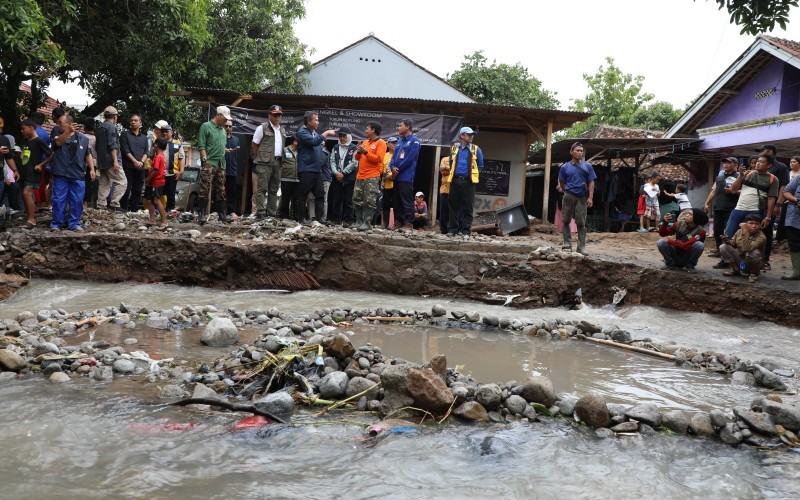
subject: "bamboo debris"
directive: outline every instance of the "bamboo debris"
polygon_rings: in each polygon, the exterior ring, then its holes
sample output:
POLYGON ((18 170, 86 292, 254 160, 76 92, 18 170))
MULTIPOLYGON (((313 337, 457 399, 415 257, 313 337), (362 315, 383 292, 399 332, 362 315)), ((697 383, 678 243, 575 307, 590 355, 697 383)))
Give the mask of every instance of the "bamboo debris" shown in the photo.
POLYGON ((373 316, 371 317, 363 317, 364 320, 369 321, 375 321, 396 322, 410 322, 413 318, 408 316, 396 317, 391 317, 373 316))
POLYGON ((586 336, 579 336, 579 338, 600 344, 631 351, 671 361, 675 361, 675 357, 676 356, 660 352, 617 342, 601 339, 597 339, 586 336))
POLYGON ((363 395, 375 389, 382 384, 379 382, 372 386, 366 389, 343 400, 337 402, 325 408, 321 411, 319 415, 322 415, 328 412, 338 408, 350 402, 355 399, 359 398, 363 395))
POLYGON ((238 404, 232 403, 222 400, 210 398, 190 398, 172 403, 170 404, 174 406, 184 406, 197 404, 220 407, 235 412, 247 412, 262 416, 279 423, 286 424, 287 422, 280 418, 268 412, 257 409, 254 405, 238 404))

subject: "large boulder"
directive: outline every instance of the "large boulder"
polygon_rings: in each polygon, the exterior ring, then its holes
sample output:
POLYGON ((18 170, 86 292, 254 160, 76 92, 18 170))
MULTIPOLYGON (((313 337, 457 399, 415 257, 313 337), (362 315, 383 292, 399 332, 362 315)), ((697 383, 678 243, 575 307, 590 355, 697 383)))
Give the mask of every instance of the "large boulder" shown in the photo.
POLYGON ((7 349, 0 349, 0 366, 6 370, 17 372, 28 366, 24 358, 15 352, 7 349))
POLYGON ((549 408, 556 402, 556 395, 553 388, 552 382, 547 377, 541 376, 533 376, 523 385, 520 395, 528 401, 541 404, 549 408))
POLYGON ((323 377, 319 384, 319 388, 320 396, 324 399, 337 399, 345 395, 348 383, 348 378, 347 374, 341 371, 334 371, 323 377))
POLYGON ((291 395, 286 392, 276 392, 254 401, 254 407, 260 411, 267 412, 271 414, 282 418, 287 419, 291 416, 294 410, 294 401, 291 395))
POLYGON ((644 403, 632 407, 625 412, 625 416, 629 418, 656 428, 662 425, 662 418, 658 406, 653 403, 644 403))
POLYGON ((606 400, 600 395, 594 393, 590 393, 578 399, 575 405, 575 413, 581 421, 594 428, 607 427, 610 422, 610 415, 607 406, 606 400))
POLYGON ((753 365, 753 374, 758 385, 771 389, 782 391, 786 391, 787 387, 781 378, 771 371, 757 364, 753 365))
POLYGON ((774 436, 778 434, 771 415, 767 413, 755 412, 746 408, 734 408, 733 410, 735 415, 741 420, 745 422, 750 429, 761 434, 774 436))
POLYGON ((435 414, 442 414, 446 412, 452 404, 454 400, 454 396, 443 380, 430 368, 412 369, 409 374, 407 388, 408 395, 413 398, 415 407, 428 411, 435 414))
POLYGON ((373 381, 363 377, 354 377, 348 381, 345 393, 347 397, 351 397, 361 393, 365 393, 361 395, 366 397, 368 400, 377 398, 378 392, 377 384, 373 381))
POLYGON ((407 394, 408 382, 408 378, 411 372, 416 369, 415 365, 407 363, 392 365, 387 366, 380 374, 381 384, 385 391, 395 391, 402 394, 407 394))
POLYGON ((436 355, 426 364, 423 366, 433 370, 442 380, 446 382, 447 378, 447 363, 445 355, 436 355))
POLYGON ((205 345, 213 347, 220 347, 229 346, 235 344, 239 341, 239 337, 237 328, 229 318, 216 317, 207 324, 201 336, 201 342, 205 345))
POLYGON ((679 410, 674 410, 663 413, 662 418, 662 425, 668 429, 678 434, 687 434, 689 428, 691 423, 691 420, 689 416, 686 412, 679 410))
POLYGON ((323 348, 328 355, 341 360, 351 357, 355 354, 356 350, 345 334, 337 333, 327 337, 322 341, 323 348))
POLYGON ((461 404, 453 410, 453 414, 457 417, 471 421, 488 421, 489 417, 488 413, 484 407, 475 401, 469 401, 461 404))
POLYGON ((774 423, 780 425, 793 432, 800 432, 800 409, 795 406, 776 402, 769 400, 764 400, 764 412, 772 416, 774 423))

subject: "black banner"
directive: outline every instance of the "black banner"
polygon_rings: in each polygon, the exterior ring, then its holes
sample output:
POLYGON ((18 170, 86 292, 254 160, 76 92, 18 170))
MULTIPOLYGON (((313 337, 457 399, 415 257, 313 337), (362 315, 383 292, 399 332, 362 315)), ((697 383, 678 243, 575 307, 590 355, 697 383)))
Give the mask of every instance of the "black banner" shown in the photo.
MULTIPOLYGON (((315 111, 319 115, 320 123, 317 132, 322 132, 329 129, 338 129, 344 126, 351 128, 354 142, 364 140, 367 122, 372 121, 380 123, 382 127, 381 138, 386 138, 397 135, 397 125, 401 119, 410 118, 414 123, 414 133, 419 139, 422 145, 449 146, 458 138, 458 132, 463 122, 462 118, 443 115, 433 115, 339 109, 320 109, 315 111)), ((258 110, 229 106, 234 122, 234 133, 253 134, 256 128, 267 121, 268 110, 258 110)), ((295 135, 302 124, 305 111, 284 110, 281 122, 289 134, 295 135)), ((213 117, 216 113, 216 103, 210 103, 208 116, 213 117)))
POLYGON ((511 166, 511 161, 490 160, 484 159, 484 167, 479 176, 479 182, 474 193, 479 194, 497 196, 508 196, 511 166))

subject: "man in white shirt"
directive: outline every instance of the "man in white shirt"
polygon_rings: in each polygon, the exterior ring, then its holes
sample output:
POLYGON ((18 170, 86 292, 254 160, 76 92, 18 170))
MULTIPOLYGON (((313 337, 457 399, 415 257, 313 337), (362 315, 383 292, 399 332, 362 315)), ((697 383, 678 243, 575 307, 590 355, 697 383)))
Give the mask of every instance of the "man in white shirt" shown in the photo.
POLYGON ((252 144, 257 179, 256 192, 256 218, 275 217, 277 210, 278 192, 281 176, 281 163, 283 154, 284 140, 288 134, 280 124, 282 116, 282 108, 278 105, 272 105, 269 110, 268 122, 258 126, 254 133, 252 144))

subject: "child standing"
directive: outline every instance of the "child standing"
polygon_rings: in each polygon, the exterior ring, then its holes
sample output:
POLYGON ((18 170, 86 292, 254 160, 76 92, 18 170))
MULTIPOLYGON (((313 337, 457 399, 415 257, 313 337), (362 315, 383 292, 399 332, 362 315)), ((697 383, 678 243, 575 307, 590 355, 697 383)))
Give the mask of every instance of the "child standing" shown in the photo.
POLYGON ((22 161, 23 195, 23 200, 27 214, 26 229, 32 229, 36 226, 35 212, 36 208, 34 196, 36 191, 40 190, 40 179, 43 168, 52 158, 53 154, 50 148, 37 134, 37 123, 30 119, 25 119, 20 126, 26 142, 22 149, 21 157, 22 161))
POLYGON ((655 231, 660 219, 660 207, 658 197, 661 191, 658 182, 660 178, 659 174, 653 173, 644 187, 645 201, 645 211, 644 215, 645 221, 645 228, 638 231, 640 232, 655 231))
POLYGON ((167 228, 166 212, 162 200, 165 183, 166 167, 166 162, 163 154, 166 149, 168 144, 166 138, 160 137, 155 141, 153 146, 154 156, 151 168, 145 180, 146 187, 145 192, 145 199, 150 200, 149 209, 149 222, 152 224, 156 222, 154 208, 159 211, 161 221, 160 228, 167 228))

